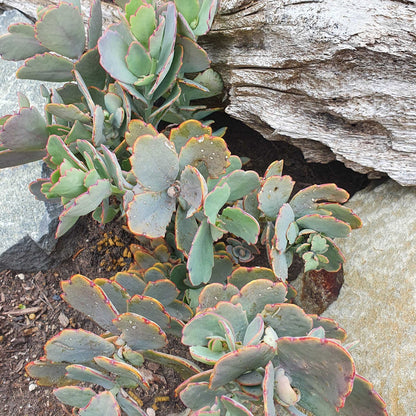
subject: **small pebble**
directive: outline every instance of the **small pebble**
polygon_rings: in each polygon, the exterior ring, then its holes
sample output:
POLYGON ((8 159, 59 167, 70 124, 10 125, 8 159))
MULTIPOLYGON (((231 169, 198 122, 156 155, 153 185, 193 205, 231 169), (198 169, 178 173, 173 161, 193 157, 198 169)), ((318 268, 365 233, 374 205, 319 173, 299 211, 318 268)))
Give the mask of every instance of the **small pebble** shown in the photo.
POLYGON ((55 294, 55 295, 52 296, 52 299, 56 301, 62 300, 61 299, 61 297, 60 296, 55 294))
POLYGON ((150 416, 155 416, 156 414, 155 410, 151 408, 147 408, 146 411, 147 415, 150 416))
POLYGON ((35 383, 30 383, 29 386, 29 390, 30 392, 36 389, 37 388, 37 384, 35 383))
POLYGON ((25 279, 25 275, 22 273, 21 273, 17 275, 18 278, 23 281, 25 279))

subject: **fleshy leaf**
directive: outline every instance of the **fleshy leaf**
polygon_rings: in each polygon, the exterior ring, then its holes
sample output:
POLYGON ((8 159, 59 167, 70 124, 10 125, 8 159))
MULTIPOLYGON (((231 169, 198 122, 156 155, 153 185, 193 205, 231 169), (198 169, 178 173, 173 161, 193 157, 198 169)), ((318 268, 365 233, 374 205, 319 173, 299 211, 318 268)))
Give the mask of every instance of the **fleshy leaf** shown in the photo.
POLYGON ((115 349, 113 344, 91 332, 80 329, 66 329, 50 339, 45 345, 45 353, 48 360, 56 362, 81 363, 90 361, 97 355, 109 355, 113 354, 115 349))
POLYGON ((208 32, 212 25, 214 17, 219 6, 219 0, 204 0, 201 4, 200 10, 198 18, 198 26, 194 29, 194 33, 197 37, 205 34, 208 32))
POLYGON ((252 191, 256 189, 260 186, 260 179, 257 173, 253 171, 234 170, 234 171, 226 176, 222 177, 217 186, 227 183, 230 188, 230 193, 229 197, 228 202, 233 202, 242 198, 247 195, 252 191))
POLYGON ((343 203, 347 201, 350 195, 343 189, 339 188, 334 184, 324 184, 322 185, 312 185, 300 191, 294 195, 290 202, 290 204, 297 218, 309 213, 311 211, 316 211, 317 203, 321 201, 325 201, 343 203))
POLYGON ((86 366, 77 364, 67 366, 68 377, 81 381, 100 385, 106 389, 112 389, 115 385, 114 381, 109 377, 100 371, 86 366))
POLYGON ((164 237, 166 232, 166 228, 170 221, 175 209, 175 199, 167 195, 167 193, 162 191, 163 192, 144 192, 135 196, 128 206, 127 214, 128 226, 131 232, 138 235, 143 235, 149 238, 153 238, 164 237))
POLYGON ((281 303, 276 303, 272 305, 266 305, 262 313, 265 324, 273 328, 279 337, 291 336, 296 337, 306 336, 313 327, 313 321, 301 308, 293 304, 281 303))
POLYGON ((136 401, 131 398, 124 390, 120 390, 116 396, 117 401, 123 411, 129 416, 147 416, 147 413, 142 409, 141 408, 136 401))
POLYGON ((294 185, 294 182, 290 176, 269 176, 262 185, 262 188, 258 195, 259 205, 259 209, 268 217, 272 219, 276 218, 282 205, 288 201, 294 185))
POLYGON ((118 32, 108 29, 98 41, 98 48, 101 58, 100 62, 103 68, 114 78, 126 84, 132 84, 138 79, 128 68, 125 62, 125 58, 128 52, 129 45, 118 32))
POLYGON ((222 357, 215 365, 212 372, 209 385, 211 389, 216 389, 234 380, 246 372, 265 366, 275 355, 275 350, 267 344, 262 343, 258 345, 245 346, 222 357))
POLYGON ((220 210, 228 200, 231 190, 227 183, 222 185, 215 187, 206 197, 204 201, 204 212, 207 218, 209 223, 216 226, 217 221, 217 217, 220 210))
POLYGON ((156 27, 156 19, 154 6, 145 4, 138 8, 134 15, 130 16, 130 22, 131 30, 136 39, 145 47, 148 48, 149 38, 155 29, 156 27))
POLYGON ((175 221, 175 235, 177 248, 182 251, 187 257, 192 247, 192 242, 198 229, 198 225, 196 219, 192 217, 187 218, 187 212, 179 205, 176 212, 175 221))
POLYGON ((143 352, 144 357, 149 360, 156 362, 163 365, 174 369, 183 379, 187 379, 192 376, 201 372, 200 368, 197 365, 190 361, 181 357, 176 356, 160 352, 158 351, 148 350, 143 352))
POLYGON ((276 219, 275 228, 275 233, 276 241, 275 246, 278 251, 282 252, 286 249, 288 242, 287 234, 291 224, 295 219, 294 213, 290 205, 285 202, 280 209, 276 219))
POLYGON ((208 382, 195 382, 187 385, 180 393, 180 397, 183 403, 189 408, 195 410, 202 408, 205 406, 211 406, 215 403, 215 399, 227 393, 227 390, 221 388, 214 390, 211 389, 208 382))
POLYGON ((124 387, 130 388, 134 388, 139 385, 143 387, 149 387, 147 382, 136 368, 126 363, 119 361, 113 359, 105 356, 96 356, 94 359, 95 363, 105 370, 109 372, 118 375, 116 380, 118 384, 124 387))
POLYGON ((257 242, 259 231, 260 233, 260 227, 257 221, 249 214, 245 212, 240 208, 236 207, 228 207, 223 210, 221 214, 218 218, 221 225, 220 226, 221 228, 226 230, 238 237, 244 239, 247 243, 251 244, 255 244, 257 242))
POLYGON ((347 398, 344 407, 339 410, 339 412, 334 412, 328 415, 333 416, 354 416, 358 415, 373 416, 387 416, 386 404, 383 400, 374 390, 372 384, 362 377, 357 374, 354 379, 353 389, 351 393, 347 398))
POLYGON ((46 156, 46 150, 31 151, 25 152, 27 151, 15 151, 7 150, 1 151, 0 149, 0 169, 19 165, 39 160, 46 156))
POLYGON ((346 331, 338 325, 338 323, 332 319, 322 317, 317 315, 309 315, 313 321, 313 328, 322 327, 325 331, 326 338, 331 338, 341 340, 339 341, 344 342, 347 336, 346 331))
POLYGON ((200 8, 199 1, 197 0, 175 0, 175 4, 177 8, 178 11, 184 16, 186 20, 191 26, 195 27, 198 22, 199 6, 200 8))
MULTIPOLYGON (((81 75, 84 82, 87 87, 95 87, 99 89, 104 88, 107 74, 100 64, 100 57, 97 46, 96 48, 90 50, 83 54, 79 60, 75 64, 75 68, 81 75)), ((78 80, 78 86, 80 89, 80 84, 78 80)))
POLYGON ((202 283, 207 283, 210 279, 214 263, 213 240, 208 222, 205 219, 200 225, 193 241, 192 247, 190 251, 187 266, 189 273, 189 280, 193 286, 197 286, 202 283))
POLYGON ((9 26, 9 33, 0 37, 0 54, 2 59, 16 61, 26 59, 38 54, 44 53, 48 50, 41 45, 35 37, 34 27, 32 25, 24 24, 18 24, 9 26))
POLYGON ((88 21, 88 28, 87 32, 88 36, 88 49, 96 48, 95 47, 102 33, 102 17, 101 0, 94 0, 91 6, 90 11, 90 17, 88 21))
POLYGON ((141 120, 134 119, 130 122, 128 126, 128 130, 126 133, 126 141, 129 146, 133 146, 137 138, 141 136, 146 135, 157 136, 158 134, 157 130, 150 124, 147 124, 141 120))
POLYGON ((210 65, 210 61, 207 52, 191 39, 178 34, 176 42, 183 47, 184 51, 184 55, 183 64, 181 70, 182 73, 189 73, 200 72, 206 70, 210 65))
POLYGON ((221 301, 228 301, 235 295, 239 292, 237 288, 231 284, 225 285, 218 283, 213 283, 204 287, 198 299, 199 303, 199 310, 214 307, 221 301))
POLYGON ((145 76, 149 75, 151 67, 151 58, 149 54, 141 43, 137 42, 134 42, 130 44, 126 58, 125 57, 127 66, 131 72, 139 78, 145 76))
POLYGON ((177 127, 172 129, 170 133, 170 139, 175 145, 176 150, 179 155, 183 147, 192 137, 198 137, 202 136, 206 134, 211 136, 212 132, 211 127, 203 125, 200 121, 191 119, 183 122, 177 127))
POLYGON ((73 275, 70 280, 62 281, 61 285, 63 292, 62 298, 74 308, 79 311, 85 314, 92 319, 103 328, 111 332, 116 334, 120 331, 113 325, 112 320, 117 317, 117 312, 101 288, 99 287, 87 278, 81 275, 73 275))
POLYGON ((331 216, 315 214, 308 214, 296 220, 296 222, 300 228, 307 229, 311 229, 325 234, 332 238, 339 237, 348 237, 351 231, 351 227, 346 223, 331 216))
POLYGON ((135 142, 133 148, 133 154, 131 158, 132 171, 142 186, 155 192, 165 190, 175 181, 179 171, 178 157, 173 145, 162 133, 157 136, 152 136, 148 135, 140 136, 135 142))
POLYGON ((275 385, 274 374, 275 376, 274 367, 271 360, 265 367, 265 372, 263 381, 262 386, 263 392, 264 412, 264 416, 276 416, 276 411, 274 403, 274 383, 275 385))
POLYGON ((100 393, 93 397, 88 405, 84 408, 79 410, 79 416, 121 416, 121 411, 119 406, 115 398, 112 393, 108 391, 105 391, 100 393))
POLYGON ((49 53, 48 52, 43 54, 35 56, 26 60, 24 65, 16 73, 16 77, 22 79, 29 79, 54 82, 64 82, 73 80, 72 70, 74 65, 69 59, 49 53))
POLYGON ((124 339, 128 346, 134 350, 142 350, 163 348, 167 343, 167 339, 166 335, 157 324, 139 315, 132 313, 126 313, 120 315, 112 322, 122 331, 121 338, 124 339))
POLYGON ((272 270, 267 268, 261 267, 243 267, 239 266, 241 267, 236 268, 233 272, 228 279, 228 283, 235 285, 239 290, 243 287, 248 283, 254 280, 262 279, 266 279, 272 281, 276 281, 276 277, 272 270))
POLYGON ((58 7, 49 9, 35 25, 36 35, 37 38, 43 46, 53 51, 70 58, 78 58, 84 50, 85 46, 85 36, 83 20, 80 14, 80 10, 68 4, 60 4, 58 7))
POLYGON ((86 406, 89 402, 96 394, 92 389, 75 386, 68 386, 54 389, 53 393, 63 404, 67 405, 80 408, 86 406))
POLYGON ((252 281, 246 285, 240 290, 240 294, 235 295, 231 300, 232 303, 236 304, 240 303, 247 314, 247 318, 249 322, 259 313, 263 311, 264 306, 268 304, 281 303, 285 302, 287 290, 285 284, 281 282, 273 282, 263 279, 262 279, 252 281))
POLYGON ((243 341, 243 345, 257 345, 260 341, 263 336, 264 330, 264 322, 262 317, 259 313, 250 323, 247 328, 243 341))
POLYGON ((318 205, 318 209, 323 209, 331 212, 331 215, 340 220, 349 224, 352 229, 356 229, 362 227, 362 222, 360 218, 349 208, 339 204, 333 203, 323 203, 318 205))
POLYGON ((47 104, 45 108, 47 112, 66 121, 71 121, 73 122, 77 120, 83 123, 90 123, 90 117, 79 109, 79 108, 72 104, 67 105, 63 104, 49 103, 51 104, 47 104))
POLYGON ((94 279, 94 283, 100 287, 104 292, 119 313, 127 312, 127 301, 130 297, 128 293, 125 288, 124 288, 117 282, 102 278, 94 279))
POLYGON ((281 176, 282 174, 284 161, 282 160, 278 160, 280 161, 275 161, 270 164, 267 169, 264 176, 265 178, 266 179, 272 176, 281 176))
POLYGON ((224 337, 224 329, 218 322, 224 319, 220 315, 213 312, 203 312, 198 314, 189 322, 185 326, 183 330, 182 340, 182 344, 192 346, 207 346, 210 339, 214 337, 224 337))
POLYGON ((278 339, 277 344, 278 354, 275 365, 284 370, 286 375, 291 378, 291 385, 299 390, 301 395, 299 405, 315 414, 332 414, 343 406, 346 398, 352 389, 355 372, 354 364, 349 353, 335 341, 310 337, 296 338, 283 337, 278 339), (306 359, 308 363, 305 369, 303 364, 306 359))
POLYGON ((134 313, 150 319, 158 325, 164 330, 169 326, 170 322, 170 317, 161 303, 157 300, 153 298, 146 296, 136 295, 132 297, 128 303, 128 312, 134 313))
POLYGON ((30 108, 22 108, 19 114, 17 114, 7 119, 7 120, 0 130, 0 144, 10 150, 23 151, 34 151, 44 149, 48 139, 48 133, 45 121, 39 112, 34 106, 30 108))
POLYGON ((186 201, 189 207, 187 213, 187 217, 192 216, 202 205, 207 192, 207 185, 204 178, 201 174, 196 168, 191 166, 187 166, 182 172, 180 180, 181 190, 180 196, 186 201))
POLYGON ((164 280, 160 280, 148 283, 143 293, 143 295, 151 297, 157 300, 166 307, 174 301, 178 295, 179 291, 176 287, 174 283, 167 279, 162 279, 164 280))
POLYGON ((41 359, 29 363, 26 367, 26 371, 29 376, 33 378, 37 379, 37 384, 41 386, 64 386, 68 385, 75 384, 75 381, 68 377, 67 374, 66 368, 68 364, 66 363, 56 363, 48 361, 41 359))
POLYGON ((180 168, 182 169, 187 165, 197 166, 197 164, 203 162, 207 168, 209 176, 215 178, 219 176, 225 172, 225 170, 229 164, 228 160, 231 155, 224 140, 219 137, 214 137, 206 134, 197 138, 194 137, 190 139, 182 149, 179 156, 179 160, 180 168))

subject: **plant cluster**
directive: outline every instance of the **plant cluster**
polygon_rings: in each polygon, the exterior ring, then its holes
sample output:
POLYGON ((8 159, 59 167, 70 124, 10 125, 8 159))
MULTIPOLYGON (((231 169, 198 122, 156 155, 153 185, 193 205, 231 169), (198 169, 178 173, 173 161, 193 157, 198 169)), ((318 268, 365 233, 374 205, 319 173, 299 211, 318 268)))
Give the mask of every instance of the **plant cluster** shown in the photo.
POLYGON ((66 0, 57 5, 39 9, 37 23, 10 25, 8 34, 0 37, 0 53, 4 59, 26 61, 17 73, 17 77, 66 83, 62 87, 41 91, 47 102, 44 117, 21 93, 19 97, 20 113, 0 118, 0 168, 43 158, 52 171, 50 177, 32 182, 30 189, 39 199, 60 201, 63 207, 56 235, 61 237, 84 215, 91 214, 101 225, 116 219, 126 223, 130 232, 147 241, 147 247, 132 245, 134 264, 109 279, 89 279, 79 274, 62 283, 63 299, 95 321, 105 332, 100 335, 82 330, 65 329, 46 343, 44 357, 27 365, 27 372, 42 385, 58 385, 54 395, 80 415, 146 415, 131 391, 149 386, 139 370, 145 358, 174 368, 185 380, 176 390, 184 404, 196 415, 238 416, 243 415, 385 415, 385 404, 366 380, 356 374, 344 331, 333 321, 306 313, 291 302, 296 292, 285 282, 295 254, 303 259, 306 270, 339 271, 344 259, 333 238, 346 237, 362 223, 351 210, 342 205, 350 195, 334 184, 312 185, 294 194, 294 180, 283 173, 283 161, 274 161, 262 176, 244 168, 240 157, 231 154, 224 139, 225 130, 212 131, 211 121, 203 120, 216 108, 208 108, 200 100, 221 94, 223 86, 219 75, 211 69, 207 54, 197 43, 197 38, 209 30, 218 7, 218 0, 181 0, 158 2, 151 0, 120 0, 120 20, 103 31, 100 0, 93 0, 85 34, 80 0, 66 0), (168 343, 168 335, 181 338, 194 360, 214 367, 203 372, 196 363, 158 351, 168 343), (258 256, 260 244, 264 246, 271 268, 240 266, 258 256), (75 385, 79 382, 99 386, 99 390, 75 385))

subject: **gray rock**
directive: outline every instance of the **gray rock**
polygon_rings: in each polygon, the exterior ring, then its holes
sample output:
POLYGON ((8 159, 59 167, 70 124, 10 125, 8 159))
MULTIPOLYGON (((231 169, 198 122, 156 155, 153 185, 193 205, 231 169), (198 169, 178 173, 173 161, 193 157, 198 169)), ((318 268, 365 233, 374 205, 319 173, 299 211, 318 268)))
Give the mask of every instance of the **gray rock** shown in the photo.
POLYGON ((227 113, 248 125, 270 140, 284 140, 301 148, 307 160, 324 163, 336 159, 353 169, 363 173, 385 172, 393 179, 404 185, 416 185, 416 94, 415 73, 416 43, 413 36, 416 29, 415 0, 304 0, 223 0, 212 30, 197 41, 206 49, 215 69, 221 73, 229 90, 227 113))
POLYGON ((415 412, 414 398, 416 393, 416 218, 414 211, 416 204, 416 188, 401 188, 396 182, 389 181, 372 190, 366 189, 356 194, 348 204, 362 219, 364 224, 362 229, 354 231, 351 237, 337 241, 346 258, 344 270, 345 283, 338 298, 323 315, 335 319, 347 332, 349 341, 360 340, 359 345, 352 350, 357 372, 371 381, 377 391, 387 403, 389 416, 413 416, 415 412))
MULTIPOLYGON (((54 234, 60 209, 59 205, 37 201, 29 191, 28 186, 30 182, 42 176, 42 161, 0 170, 0 269, 11 269, 25 271, 34 271, 50 267, 56 260, 49 256, 56 244, 54 234)), ((28 80, 16 80, 15 75, 16 70, 21 66, 21 62, 12 62, 0 60, 0 78, 2 86, 2 92, 0 98, 0 115, 11 114, 18 110, 17 91, 22 91, 41 112, 45 102, 39 91, 40 82, 28 80)), ((9 24, 30 21, 17 11, 6 11, 0 17, 0 34, 6 33, 9 24)), ((43 83, 50 87, 53 83, 43 83)))

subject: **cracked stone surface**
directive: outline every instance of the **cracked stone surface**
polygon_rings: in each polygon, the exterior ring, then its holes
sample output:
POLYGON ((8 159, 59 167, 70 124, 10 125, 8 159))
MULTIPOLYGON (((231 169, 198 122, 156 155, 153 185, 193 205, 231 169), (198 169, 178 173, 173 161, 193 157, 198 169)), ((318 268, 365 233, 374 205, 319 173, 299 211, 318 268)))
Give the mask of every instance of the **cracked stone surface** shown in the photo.
MULTIPOLYGON (((37 201, 28 189, 29 183, 42 176, 42 161, 0 170, 0 269, 12 269, 24 271, 33 271, 48 267, 53 260, 48 256, 55 246, 54 229, 57 223, 56 219, 60 210, 58 206, 37 201)), ((32 104, 42 111, 45 102, 39 91, 40 82, 28 80, 16 80, 15 73, 22 63, 0 60, 0 76, 2 87, 0 98, 0 115, 11 114, 18 110, 17 92, 21 91, 27 96, 32 104)), ((30 22, 22 14, 16 11, 7 11, 0 15, 0 35, 7 32, 7 28, 10 24, 20 22, 30 22)), ((54 85, 50 83, 42 83, 48 86, 54 85)))
POLYGON ((414 211, 416 204, 416 188, 403 188, 393 181, 389 181, 372 190, 366 189, 356 194, 347 205, 355 211, 363 220, 363 228, 353 232, 349 238, 337 240, 346 258, 344 269, 344 283, 339 298, 322 315, 335 319, 347 332, 348 336, 347 343, 358 339, 360 343, 351 352, 355 360, 357 373, 371 381, 388 405, 389 416, 413 416, 415 409, 414 398, 416 394, 416 218, 414 211))
POLYGON ((220 72, 229 90, 227 113, 258 131, 268 140, 284 140, 301 148, 307 160, 324 163, 336 159, 353 169, 374 176, 384 172, 403 185, 416 185, 416 44, 414 36, 416 29, 416 2, 391 0, 305 0, 223 0, 212 30, 198 41, 206 49, 215 69, 220 72))

